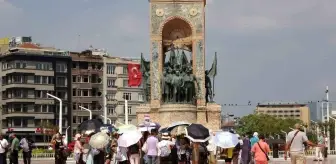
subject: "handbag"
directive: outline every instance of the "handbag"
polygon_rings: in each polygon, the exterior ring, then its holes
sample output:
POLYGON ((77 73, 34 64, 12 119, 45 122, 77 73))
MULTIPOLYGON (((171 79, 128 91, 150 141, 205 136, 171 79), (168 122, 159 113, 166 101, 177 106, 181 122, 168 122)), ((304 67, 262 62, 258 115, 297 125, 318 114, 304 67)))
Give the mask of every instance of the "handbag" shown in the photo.
POLYGON ((148 146, 146 141, 144 144, 145 145, 143 145, 141 150, 146 154, 147 154, 148 150, 148 146))
POLYGON ((262 149, 258 141, 257 143, 259 147, 265 155, 267 159, 268 162, 270 160, 267 153, 262 149))

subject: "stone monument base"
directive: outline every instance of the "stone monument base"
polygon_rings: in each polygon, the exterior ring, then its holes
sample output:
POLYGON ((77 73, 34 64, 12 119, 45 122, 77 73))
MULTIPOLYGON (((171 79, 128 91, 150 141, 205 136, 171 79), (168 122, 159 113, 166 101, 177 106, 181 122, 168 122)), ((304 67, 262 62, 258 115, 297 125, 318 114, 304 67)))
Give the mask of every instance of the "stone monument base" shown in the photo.
POLYGON ((217 104, 213 103, 207 103, 207 106, 197 107, 195 105, 187 104, 164 104, 159 107, 161 108, 151 108, 150 104, 143 104, 137 107, 136 112, 137 110, 137 119, 138 123, 144 122, 144 116, 149 114, 151 121, 159 123, 163 127, 168 127, 171 123, 179 121, 183 121, 191 123, 196 123, 201 124, 212 130, 219 130, 221 123, 221 106, 217 104))

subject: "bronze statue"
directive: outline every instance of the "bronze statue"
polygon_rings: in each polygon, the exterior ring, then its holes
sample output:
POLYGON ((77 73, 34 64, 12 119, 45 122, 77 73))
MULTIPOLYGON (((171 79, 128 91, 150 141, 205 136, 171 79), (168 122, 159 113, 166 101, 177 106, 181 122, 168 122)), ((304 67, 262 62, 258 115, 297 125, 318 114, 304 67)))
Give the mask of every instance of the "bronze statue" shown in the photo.
POLYGON ((205 72, 205 87, 206 93, 205 97, 206 96, 205 98, 207 103, 209 102, 213 102, 213 96, 212 89, 211 80, 209 76, 209 72, 207 69, 205 72))
POLYGON ((143 79, 142 77, 142 81, 143 89, 144 101, 146 102, 150 101, 150 95, 151 97, 150 90, 150 84, 151 86, 150 79, 150 62, 145 60, 143 57, 142 53, 141 55, 141 62, 140 66, 143 79))

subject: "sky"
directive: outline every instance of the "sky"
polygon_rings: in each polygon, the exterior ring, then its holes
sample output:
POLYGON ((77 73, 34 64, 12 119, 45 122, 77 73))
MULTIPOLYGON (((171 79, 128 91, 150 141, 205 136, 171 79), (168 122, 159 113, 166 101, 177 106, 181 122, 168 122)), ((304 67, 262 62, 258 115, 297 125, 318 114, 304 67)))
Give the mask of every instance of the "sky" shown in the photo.
MULTIPOLYGON (((206 9, 206 63, 209 70, 216 51, 218 55, 218 75, 215 80, 215 99, 218 104, 238 104, 238 107, 231 107, 223 106, 222 110, 240 116, 251 113, 258 102, 281 101, 296 101, 301 102, 321 100, 324 96, 325 87, 329 85, 330 101, 336 101, 336 78, 335 74, 336 66, 336 0, 279 0, 275 1, 265 0, 209 0, 206 9), (245 106, 250 100, 253 106, 245 106)), ((85 50, 91 45, 96 48, 105 48, 112 56, 133 57, 139 57, 141 52, 149 55, 149 5, 148 0, 0 0, 0 37, 23 36, 32 36, 34 41, 45 45, 67 50, 85 50)))

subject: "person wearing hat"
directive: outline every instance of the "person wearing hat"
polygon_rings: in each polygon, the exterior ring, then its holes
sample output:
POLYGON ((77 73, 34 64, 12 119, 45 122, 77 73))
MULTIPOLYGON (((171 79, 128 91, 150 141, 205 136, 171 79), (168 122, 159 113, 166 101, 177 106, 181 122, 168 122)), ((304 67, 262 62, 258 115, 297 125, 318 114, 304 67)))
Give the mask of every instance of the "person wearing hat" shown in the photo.
POLYGON ((171 152, 171 147, 175 144, 169 140, 171 139, 171 138, 168 133, 162 133, 161 140, 158 144, 157 146, 158 148, 158 152, 160 159, 160 163, 162 164, 170 161, 169 157, 171 152))

